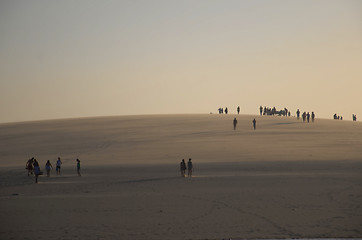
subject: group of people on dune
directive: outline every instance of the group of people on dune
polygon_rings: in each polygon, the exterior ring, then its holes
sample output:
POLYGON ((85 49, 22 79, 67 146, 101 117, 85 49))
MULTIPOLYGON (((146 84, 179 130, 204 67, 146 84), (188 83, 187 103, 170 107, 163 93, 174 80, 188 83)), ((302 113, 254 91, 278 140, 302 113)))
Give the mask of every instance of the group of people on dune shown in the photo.
MULTIPOLYGON (((35 183, 38 183, 38 177, 41 175, 43 175, 43 171, 41 171, 38 161, 33 157, 27 161, 25 169, 27 169, 28 175, 29 176, 34 174, 35 178, 35 183)), ((45 169, 47 173, 47 177, 50 177, 50 173, 53 168, 52 164, 51 163, 48 159, 45 165, 45 169)), ((61 175, 61 168, 62 162, 59 156, 56 162, 56 173, 57 175, 61 175)), ((76 161, 77 163, 77 170, 78 176, 81 176, 80 169, 80 161, 77 157, 76 161)))

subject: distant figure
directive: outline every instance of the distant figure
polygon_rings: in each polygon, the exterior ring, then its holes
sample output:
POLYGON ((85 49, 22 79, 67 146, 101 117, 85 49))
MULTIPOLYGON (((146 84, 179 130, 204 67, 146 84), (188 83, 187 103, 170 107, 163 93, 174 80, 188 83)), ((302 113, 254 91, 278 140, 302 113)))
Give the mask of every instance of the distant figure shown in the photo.
POLYGON ((307 116, 307 120, 309 124, 310 118, 310 113, 308 111, 307 116))
POLYGON ((296 114, 297 114, 297 118, 299 121, 300 114, 300 110, 298 108, 296 114))
POLYGON ((56 169, 57 175, 61 175, 61 167, 62 163, 60 159, 60 157, 58 157, 58 159, 56 163, 56 169))
POLYGON ((357 121, 357 118, 355 114, 353 114, 353 121, 357 121))
POLYGON ((33 158, 29 159, 26 164, 26 167, 25 170, 26 168, 28 172, 28 176, 33 174, 34 165, 33 167, 34 156, 33 158))
POLYGON ((340 116, 340 120, 343 120, 343 116, 340 116))
POLYGON ((228 108, 226 106, 225 110, 225 114, 228 114, 228 108))
POLYGON ((234 131, 236 129, 237 121, 235 117, 233 121, 234 131))
POLYGON ((303 112, 302 117, 304 123, 306 119, 306 112, 303 112))
POLYGON ((77 170, 78 176, 81 176, 80 169, 80 160, 78 159, 76 159, 77 163, 77 170))
POLYGON ((238 106, 237 108, 237 112, 239 115, 240 111, 240 106, 238 106))
POLYGON ((254 130, 256 130, 256 119, 254 118, 253 122, 252 120, 253 124, 254 130))
POLYGON ((260 116, 262 116, 263 111, 263 107, 261 105, 259 109, 260 111, 260 116))
POLYGON ((311 115, 312 119, 312 122, 314 122, 315 117, 315 113, 313 111, 311 115))
POLYGON ((41 170, 40 169, 39 165, 36 159, 34 159, 34 165, 33 163, 34 167, 35 183, 38 183, 38 176, 42 174, 41 170))
POLYGON ((191 158, 189 158, 189 160, 187 164, 188 172, 188 177, 190 177, 191 179, 192 175, 193 165, 191 161, 191 158))
POLYGON ((52 166, 49 160, 47 160, 47 162, 45 166, 45 168, 47 172, 47 177, 50 177, 50 171, 52 168, 52 166))
POLYGON ((186 165, 185 161, 184 160, 183 158, 180 164, 180 169, 182 178, 183 177, 185 177, 186 165))

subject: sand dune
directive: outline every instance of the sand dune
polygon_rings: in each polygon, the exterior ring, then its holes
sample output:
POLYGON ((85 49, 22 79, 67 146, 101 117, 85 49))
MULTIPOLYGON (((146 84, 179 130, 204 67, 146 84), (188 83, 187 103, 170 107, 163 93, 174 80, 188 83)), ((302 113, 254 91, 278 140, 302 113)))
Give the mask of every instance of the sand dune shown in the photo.
POLYGON ((308 124, 294 118, 224 115, 157 115, 74 119, 4 124, 0 124, 0 190, 0 214, 1 218, 0 239, 208 239, 255 238, 362 238, 362 125, 358 122, 326 120, 317 119, 315 123, 308 124), (47 158, 54 164, 59 155, 63 160, 63 172, 62 176, 40 177, 39 184, 34 184, 34 177, 27 177, 24 169, 26 160, 35 156, 43 167, 47 158), (179 177, 179 160, 193 158, 195 168, 193 179, 179 177), (80 158, 82 165, 82 177, 77 177, 75 169, 75 158, 80 158), (237 130, 233 131, 232 120, 236 116, 238 120, 237 130), (251 120, 257 118, 257 131, 253 130, 251 120))
POLYGON ((295 160, 342 160, 347 159, 360 160, 362 155, 362 125, 358 122, 329 120, 318 120, 314 123, 307 124, 294 118, 276 117, 257 117, 257 131, 253 130, 251 121, 255 116, 239 115, 162 115, 158 116, 139 116, 77 119, 4 124, 0 125, 1 137, 0 166, 24 166, 27 159, 34 156, 41 162, 48 160, 55 161, 59 155, 65 163, 73 164, 74 159, 80 158, 88 165, 162 163, 174 163, 182 158, 191 157, 200 162, 232 162, 260 160, 264 161, 295 160), (239 120, 237 130, 233 130, 232 121, 235 116, 239 120))

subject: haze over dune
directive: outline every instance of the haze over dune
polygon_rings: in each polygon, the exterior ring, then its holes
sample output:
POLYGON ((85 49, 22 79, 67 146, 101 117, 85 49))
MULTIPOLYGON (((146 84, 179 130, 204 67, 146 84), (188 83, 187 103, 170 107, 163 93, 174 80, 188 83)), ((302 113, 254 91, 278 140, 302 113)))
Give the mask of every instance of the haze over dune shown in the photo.
POLYGON ((86 118, 4 124, 0 124, 0 214, 1 218, 0 233, 1 239, 68 239, 199 239, 262 238, 362 238, 362 147, 362 126, 360 122, 316 119, 314 123, 305 123, 295 118, 243 115, 156 115, 86 118), (34 183, 34 176, 27 176, 24 166, 29 157, 37 158, 43 170, 47 158, 54 165, 58 155, 63 160, 62 175, 56 176, 53 169, 50 178, 40 176, 38 185, 34 183), (183 159, 192 158, 194 169, 192 178, 181 178, 178 164, 183 159), (76 157, 81 160, 81 178, 76 173, 76 157), (235 116, 238 120, 237 129, 233 130, 232 121, 235 116), (256 117, 257 129, 253 130, 252 121, 256 117))

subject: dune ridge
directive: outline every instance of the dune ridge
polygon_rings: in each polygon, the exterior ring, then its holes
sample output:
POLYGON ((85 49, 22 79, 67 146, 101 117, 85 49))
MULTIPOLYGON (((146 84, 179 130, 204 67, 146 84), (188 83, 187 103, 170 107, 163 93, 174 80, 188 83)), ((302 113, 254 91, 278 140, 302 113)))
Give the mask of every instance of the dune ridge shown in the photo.
POLYGON ((324 238, 362 238, 362 125, 358 122, 338 121, 317 119, 314 123, 305 123, 294 118, 241 115, 156 115, 73 119, 7 124, 0 124, 0 221, 0 239, 186 239, 257 239, 324 238), (34 176, 26 176, 25 165, 26 159, 35 156, 43 167, 48 158, 54 166, 58 155, 63 160, 62 175, 56 177, 53 169, 50 179, 41 175, 38 185, 34 183, 34 176), (179 163, 183 159, 193 158, 194 172, 192 178, 180 178, 179 163), (77 177, 75 158, 80 158, 82 177, 77 177), (232 121, 235 116, 238 120, 237 129, 233 130, 232 121), (256 117, 257 129, 253 130, 252 121, 256 117))

